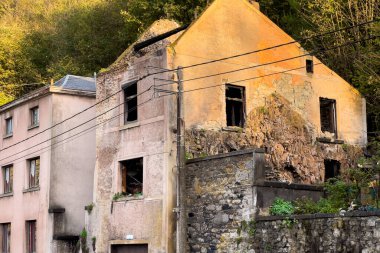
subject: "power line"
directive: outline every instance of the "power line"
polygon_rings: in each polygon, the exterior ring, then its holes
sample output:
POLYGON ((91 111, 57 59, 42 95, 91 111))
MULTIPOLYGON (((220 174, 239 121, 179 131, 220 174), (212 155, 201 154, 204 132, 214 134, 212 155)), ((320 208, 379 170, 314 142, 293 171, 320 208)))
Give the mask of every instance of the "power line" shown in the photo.
MULTIPOLYGON (((298 40, 296 40, 289 42, 261 49, 247 52, 246 53, 238 54, 213 60, 186 66, 183 66, 183 69, 185 69, 204 65, 235 58, 252 54, 265 51, 270 50, 281 47, 310 40, 319 37, 343 31, 373 23, 378 21, 380 20, 376 19, 374 20, 373 20, 354 25, 339 29, 317 34, 298 40)), ((172 70, 164 70, 145 75, 140 79, 143 79, 149 76, 159 74, 176 71, 176 69, 172 70)))
POLYGON ((187 82, 192 81, 218 76, 220 75, 234 73, 250 69, 252 69, 265 66, 283 62, 292 60, 300 58, 307 56, 311 56, 319 52, 328 51, 347 46, 355 44, 359 42, 361 42, 374 39, 379 38, 380 36, 373 36, 368 38, 354 41, 340 45, 329 48, 320 49, 311 51, 310 53, 303 54, 301 55, 283 59, 258 65, 246 67, 234 70, 223 72, 221 72, 214 74, 187 79, 183 80, 183 82, 187 82))
MULTIPOLYGON (((22 158, 30 156, 30 155, 43 150, 47 148, 51 147, 57 144, 61 143, 66 140, 71 139, 93 129, 95 129, 99 126, 107 122, 119 117, 125 113, 128 113, 135 110, 140 106, 149 102, 153 100, 153 98, 151 98, 147 100, 124 112, 105 120, 81 131, 59 141, 51 144, 38 150, 32 151, 32 152, 22 156, 18 157, 13 160, 6 162, 9 164, 22 158)), ((22 151, 12 154, 10 156, 0 159, 0 161, 2 161, 26 151, 30 150, 30 149, 50 140, 60 136, 57 135, 45 141, 31 147, 22 151)), ((150 124, 152 123, 148 123, 146 124, 150 124)))
MULTIPOLYGON (((51 129, 75 117, 88 110, 105 101, 114 96, 122 91, 122 89, 114 93, 97 102, 93 105, 69 117, 62 121, 57 123, 52 126, 41 131, 29 137, 7 147, 0 150, 2 151, 19 144, 34 137, 51 129)), ((199 66, 217 62, 229 59, 240 57, 246 55, 260 52, 288 45, 299 42, 299 41, 294 41, 285 43, 270 47, 245 53, 223 58, 218 59, 196 64, 183 67, 185 69, 199 66)), ((302 56, 299 56, 269 63, 258 65, 251 67, 241 69, 230 72, 221 73, 209 76, 195 78, 183 81, 191 81, 214 76, 240 71, 251 68, 255 68, 284 61, 298 58, 312 54, 313 53, 309 53, 302 56)), ((362 26, 371 23, 376 22, 376 20, 370 21, 344 28, 315 35, 305 38, 300 41, 308 40, 318 37, 323 36, 341 31, 350 29, 356 27, 362 26)), ((175 71, 176 70, 162 70, 162 71, 151 73, 137 79, 137 81, 140 81, 152 75, 153 75, 175 71)), ((327 50, 332 50, 341 46, 338 46, 327 50)), ((376 36, 372 38, 379 37, 376 36)))
MULTIPOLYGON (((54 139, 67 133, 84 125, 98 118, 98 117, 108 113, 109 112, 119 107, 123 104, 137 97, 137 95, 135 95, 124 102, 103 112, 95 117, 89 119, 76 126, 54 136, 45 140, 25 149, 15 153, 8 157, 6 158, 19 154, 28 150, 35 147, 54 139)), ((143 92, 142 92, 138 95, 141 95, 150 90, 154 86, 150 86, 150 88, 149 88, 143 92)), ((4 160, 5 158, 1 159, 0 158, 0 162, 4 160)))

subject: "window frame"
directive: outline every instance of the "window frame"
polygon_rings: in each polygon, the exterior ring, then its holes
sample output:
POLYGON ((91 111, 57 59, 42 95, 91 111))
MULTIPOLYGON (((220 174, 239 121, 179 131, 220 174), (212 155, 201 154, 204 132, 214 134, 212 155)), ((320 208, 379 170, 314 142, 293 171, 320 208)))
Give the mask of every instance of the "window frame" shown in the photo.
POLYGON ((30 220, 26 221, 26 252, 29 253, 35 253, 37 252, 36 248, 37 242, 37 221, 35 220, 30 220))
POLYGON ((332 99, 320 97, 319 100, 319 108, 320 118, 321 132, 328 132, 334 135, 336 139, 338 137, 337 120, 337 103, 335 99, 332 99), (322 112, 323 107, 327 107, 327 105, 323 105, 323 103, 329 103, 331 108, 329 110, 331 111, 332 109, 332 112, 330 112, 330 126, 327 128, 324 126, 322 118, 323 117, 322 112))
POLYGON ((129 196, 133 196, 139 193, 135 193, 128 191, 128 182, 133 180, 132 179, 128 180, 127 167, 125 163, 134 161, 135 160, 140 160, 141 166, 141 182, 139 181, 135 178, 133 178, 134 180, 141 184, 141 191, 139 192, 142 196, 144 193, 144 158, 142 157, 134 157, 136 158, 132 158, 124 160, 119 161, 120 173, 120 192, 124 195, 129 196))
POLYGON ((11 164, 2 167, 2 181, 3 185, 2 190, 3 190, 3 194, 9 194, 13 193, 13 164, 11 164), (9 181, 10 182, 6 183, 7 171, 9 168, 9 181))
POLYGON ((39 126, 39 106, 35 106, 29 109, 30 121, 30 126, 28 127, 33 128, 39 126), (38 112, 36 114, 36 121, 33 120, 35 120, 35 116, 34 112, 38 112))
POLYGON ((28 165, 27 163, 28 178, 27 189, 34 189, 39 187, 39 178, 40 174, 41 162, 40 157, 35 157, 27 160, 28 165), (35 167, 33 183, 32 185, 32 164, 33 160, 35 163, 35 167), (38 167, 37 164, 37 160, 38 162, 38 167))
POLYGON ((1 252, 4 253, 10 253, 11 247, 10 249, 11 243, 11 223, 2 223, 1 225, 0 223, 1 233, 1 239, 0 237, 1 243, 1 252))
POLYGON ((237 127, 244 128, 246 121, 246 87, 244 86, 240 86, 227 83, 226 85, 225 83, 225 103, 226 111, 225 109, 226 117, 226 126, 229 127, 237 127), (233 101, 241 103, 241 116, 240 114, 241 119, 238 125, 235 121, 234 126, 233 124, 229 125, 229 122, 228 117, 229 119, 228 109, 227 105, 228 101, 233 101), (241 98, 232 98, 227 96, 227 92, 228 88, 239 89, 241 93, 241 98))
POLYGON ((123 99, 124 103, 123 108, 124 111, 123 116, 123 124, 126 125, 137 122, 139 118, 138 109, 138 82, 136 81, 132 81, 122 86, 123 93, 123 99), (136 114, 135 119, 131 120, 128 120, 128 117, 132 111, 130 113, 129 108, 131 103, 134 103, 135 100, 135 110, 133 110, 136 114), (136 87, 136 91, 135 93, 131 95, 127 94, 129 88, 130 89, 135 85, 136 87))
POLYGON ((13 135, 13 116, 9 116, 11 117, 7 117, 5 120, 5 137, 8 137, 13 135), (10 132, 9 129, 9 121, 10 123, 10 132))

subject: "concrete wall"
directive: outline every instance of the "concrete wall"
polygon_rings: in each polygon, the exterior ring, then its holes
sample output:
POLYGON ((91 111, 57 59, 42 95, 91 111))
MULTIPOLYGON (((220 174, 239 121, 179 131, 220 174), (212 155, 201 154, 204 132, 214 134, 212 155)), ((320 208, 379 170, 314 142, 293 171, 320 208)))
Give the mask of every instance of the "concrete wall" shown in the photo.
MULTIPOLYGON (((59 230, 55 230, 55 234, 66 235, 79 235, 84 226, 84 207, 92 203, 92 192, 94 180, 95 158, 95 126, 96 122, 95 115, 95 107, 88 110, 76 117, 52 129, 53 136, 61 135, 57 138, 53 139, 53 147, 51 153, 51 163, 49 205, 50 208, 65 208, 65 212, 62 216, 59 226, 59 230), (83 123, 86 123, 81 126, 67 133, 61 134, 83 123), (66 139, 71 137, 73 139, 66 139)), ((58 93, 52 94, 53 106, 53 112, 52 123, 55 124, 64 120, 86 108, 91 107, 95 101, 95 96, 77 96, 58 93)))
MULTIPOLYGON (((337 118, 338 138, 343 140, 348 144, 364 145, 366 141, 366 126, 365 101, 358 91, 314 57, 314 74, 306 73, 305 61, 311 57, 301 57, 293 60, 211 77, 193 81, 185 81, 189 79, 230 71, 302 55, 306 53, 297 43, 287 46, 261 52, 184 70, 185 91, 199 88, 203 88, 220 84, 221 86, 185 93, 185 116, 187 128, 194 127, 209 129, 220 129, 226 126, 225 105, 225 89, 223 84, 228 83, 244 86, 246 90, 246 99, 247 117, 254 108, 266 106, 266 101, 271 94, 276 93, 280 95, 290 102, 293 109, 298 112, 315 130, 313 138, 325 136, 321 131, 320 121, 319 98, 323 97, 337 100, 337 118), (266 77, 243 81, 238 81, 289 70, 295 68, 302 68, 286 73, 273 75, 266 77)), ((202 15, 173 45, 173 50, 169 49, 173 58, 171 62, 173 69, 177 66, 186 66, 265 48, 288 42, 293 40, 258 10, 244 0, 234 1, 233 5, 230 0, 216 0, 202 15)))
POLYGON ((2 112, 0 116, 1 131, 0 146, 0 166, 2 167, 6 165, 13 164, 13 194, 9 195, 3 195, 3 179, 2 170, 0 173, 0 223, 11 223, 11 252, 25 252, 26 238, 25 222, 29 220, 37 220, 37 248, 38 252, 50 252, 49 246, 51 235, 49 233, 51 224, 48 219, 48 208, 50 168, 50 157, 51 153, 49 148, 43 149, 50 145, 50 140, 33 148, 37 144, 50 138, 51 132, 47 131, 39 136, 7 149, 4 149, 47 128, 51 125, 52 117, 52 101, 51 96, 43 96, 33 100, 22 104, 2 112), (27 159, 40 156, 40 170, 39 187, 32 191, 28 191, 28 164, 27 159), (38 105, 40 114, 39 127, 28 130, 30 123, 29 109, 38 105), (13 136, 8 138, 3 138, 5 131, 4 125, 5 118, 11 115, 13 116, 13 136))
MULTIPOLYGON (((96 236, 96 252, 102 253, 109 252, 111 244, 131 244, 144 242, 149 245, 149 253, 174 252, 174 225, 173 212, 175 196, 175 152, 173 144, 174 135, 172 124, 174 115, 175 105, 172 97, 157 97, 153 99, 154 91, 152 86, 155 82, 152 77, 147 78, 142 81, 138 82, 138 94, 147 91, 138 96, 138 121, 124 125, 123 118, 123 92, 118 93, 124 84, 131 82, 146 74, 147 66, 166 67, 166 57, 165 50, 152 51, 148 55, 139 57, 132 57, 129 62, 130 66, 112 70, 99 76, 97 84, 98 101, 116 93, 112 98, 108 99, 97 107, 97 115, 111 109, 115 108, 105 115, 99 117, 98 122, 114 117, 116 119, 107 122, 97 130, 97 153, 94 198, 95 208, 91 217, 92 236, 96 236), (125 160, 143 157, 143 197, 127 197, 112 201, 113 195, 122 191, 120 162, 125 160), (133 235, 133 240, 126 240, 126 235, 133 235)), ((169 74, 153 76, 168 79, 169 74)))

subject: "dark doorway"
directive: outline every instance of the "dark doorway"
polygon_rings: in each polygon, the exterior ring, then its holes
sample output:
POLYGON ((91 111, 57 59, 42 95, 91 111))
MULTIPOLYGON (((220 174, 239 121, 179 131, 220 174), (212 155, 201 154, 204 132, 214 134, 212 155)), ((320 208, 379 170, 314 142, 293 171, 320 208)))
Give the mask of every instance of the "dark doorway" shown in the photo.
POLYGON ((324 159, 325 171, 325 181, 326 181, 331 178, 334 178, 340 175, 340 162, 335 160, 326 159, 325 161, 324 159))
POLYGON ((112 245, 111 248, 111 253, 148 253, 148 245, 146 244, 132 244, 130 245, 112 245))

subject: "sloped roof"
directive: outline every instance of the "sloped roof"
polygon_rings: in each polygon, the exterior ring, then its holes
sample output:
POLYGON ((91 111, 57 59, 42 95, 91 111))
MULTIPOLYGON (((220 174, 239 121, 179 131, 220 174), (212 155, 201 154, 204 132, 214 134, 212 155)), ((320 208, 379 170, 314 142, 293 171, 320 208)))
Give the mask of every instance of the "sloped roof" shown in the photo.
POLYGON ((74 90, 85 91, 96 92, 96 88, 95 79, 91 77, 87 77, 71 75, 66 75, 58 81, 54 83, 54 86, 59 87, 63 89, 70 90, 74 90))

